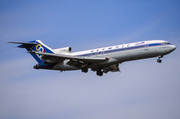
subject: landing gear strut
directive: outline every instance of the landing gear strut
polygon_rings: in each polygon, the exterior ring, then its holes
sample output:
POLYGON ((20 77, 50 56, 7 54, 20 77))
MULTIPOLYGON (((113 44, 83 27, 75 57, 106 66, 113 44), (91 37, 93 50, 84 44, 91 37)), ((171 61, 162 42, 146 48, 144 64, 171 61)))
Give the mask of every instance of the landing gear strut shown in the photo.
POLYGON ((83 67, 81 70, 82 72, 87 73, 88 72, 88 68, 87 67, 83 67))
POLYGON ((163 61, 159 58, 161 58, 164 56, 159 56, 157 60, 158 63, 161 63, 163 61))
POLYGON ((102 76, 103 74, 104 73, 100 70, 98 70, 96 74, 99 76, 102 76))

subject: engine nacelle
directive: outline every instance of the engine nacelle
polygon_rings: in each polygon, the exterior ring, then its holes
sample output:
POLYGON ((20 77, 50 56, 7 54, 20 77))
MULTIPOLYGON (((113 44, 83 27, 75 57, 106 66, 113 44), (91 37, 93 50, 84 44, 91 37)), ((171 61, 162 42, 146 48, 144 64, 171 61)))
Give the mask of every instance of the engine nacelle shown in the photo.
POLYGON ((70 53, 72 49, 71 47, 67 47, 63 48, 53 49, 53 52, 58 54, 59 53, 70 53))

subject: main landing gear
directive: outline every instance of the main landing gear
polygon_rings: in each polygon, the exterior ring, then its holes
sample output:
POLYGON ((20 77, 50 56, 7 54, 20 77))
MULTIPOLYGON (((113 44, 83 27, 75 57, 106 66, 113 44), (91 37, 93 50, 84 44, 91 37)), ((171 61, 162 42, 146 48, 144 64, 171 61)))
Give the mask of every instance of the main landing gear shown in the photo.
POLYGON ((161 58, 164 56, 159 56, 157 60, 158 63, 161 63, 163 61, 159 58, 161 58))
POLYGON ((102 76, 103 74, 104 73, 100 70, 99 70, 95 73, 99 76, 102 76))
MULTIPOLYGON (((103 69, 99 69, 99 71, 98 69, 96 73, 98 76, 102 76, 103 75, 103 71, 100 71, 103 69)), ((88 68, 87 67, 83 67, 81 70, 82 72, 87 73, 88 72, 88 68)))
POLYGON ((83 67, 81 70, 82 72, 87 73, 88 72, 88 68, 87 67, 83 67))

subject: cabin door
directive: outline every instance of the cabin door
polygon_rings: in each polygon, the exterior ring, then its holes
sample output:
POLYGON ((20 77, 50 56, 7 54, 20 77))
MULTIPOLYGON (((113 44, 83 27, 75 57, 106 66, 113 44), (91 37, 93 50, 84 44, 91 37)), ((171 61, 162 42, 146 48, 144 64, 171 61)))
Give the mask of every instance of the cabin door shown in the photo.
POLYGON ((146 44, 145 46, 145 50, 148 50, 149 44, 146 44))

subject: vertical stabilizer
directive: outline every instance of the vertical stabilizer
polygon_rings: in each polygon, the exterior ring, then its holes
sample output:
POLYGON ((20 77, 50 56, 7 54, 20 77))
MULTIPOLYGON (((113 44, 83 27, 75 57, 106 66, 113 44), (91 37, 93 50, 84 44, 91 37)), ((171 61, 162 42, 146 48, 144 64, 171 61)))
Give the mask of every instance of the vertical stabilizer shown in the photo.
MULTIPOLYGON (((22 44, 16 47, 22 48, 26 48, 28 52, 29 51, 35 51, 42 52, 53 53, 52 49, 43 43, 39 40, 34 40, 36 41, 31 41, 27 43, 19 42, 7 42, 9 43, 22 44)), ((34 54, 35 53, 30 53, 35 59, 38 63, 44 62, 42 61, 45 59, 42 59, 42 55, 34 54)))
MULTIPOLYGON (((37 44, 35 45, 30 47, 26 47, 27 50, 30 51, 37 51, 42 52, 53 53, 51 48, 46 45, 39 40, 35 40, 37 41, 33 41, 37 44)), ((36 60, 36 61, 40 63, 41 62, 45 59, 42 59, 42 55, 34 54, 35 53, 30 53, 36 60)), ((33 42, 32 40, 31 42, 33 42)))

